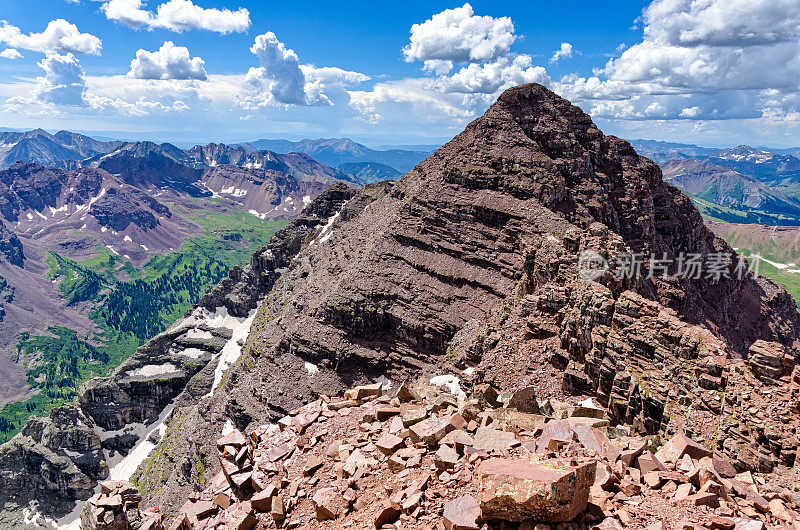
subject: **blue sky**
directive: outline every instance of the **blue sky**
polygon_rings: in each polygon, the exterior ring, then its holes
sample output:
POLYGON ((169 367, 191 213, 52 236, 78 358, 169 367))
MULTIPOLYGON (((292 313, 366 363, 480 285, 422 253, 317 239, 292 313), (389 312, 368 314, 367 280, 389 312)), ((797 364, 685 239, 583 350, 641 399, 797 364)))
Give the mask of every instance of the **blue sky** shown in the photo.
POLYGON ((691 142, 705 145, 762 144, 778 146, 800 145, 800 8, 795 0, 733 0, 626 2, 403 2, 400 7, 351 2, 276 3, 206 0, 34 0, 34 4, 14 0, 0 9, 0 127, 89 130, 109 136, 154 138, 182 142, 229 141, 271 137, 349 136, 367 143, 434 143, 451 137, 482 112, 506 87, 529 80, 543 83, 588 111, 605 132, 627 137, 691 142))

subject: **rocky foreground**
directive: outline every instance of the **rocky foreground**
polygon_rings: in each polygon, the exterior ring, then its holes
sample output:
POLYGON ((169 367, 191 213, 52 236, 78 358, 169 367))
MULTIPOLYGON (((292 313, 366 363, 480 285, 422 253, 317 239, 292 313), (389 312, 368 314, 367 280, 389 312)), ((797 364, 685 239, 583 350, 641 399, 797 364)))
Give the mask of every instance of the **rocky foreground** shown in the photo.
MULTIPOLYGON (((344 528, 476 530, 480 528, 626 528, 668 529, 672 528, 749 529, 800 527, 800 497, 772 482, 773 477, 749 470, 715 450, 713 445, 701 445, 681 431, 669 436, 638 436, 627 426, 611 426, 605 411, 589 399, 580 402, 538 401, 534 387, 499 393, 492 385, 476 385, 468 396, 451 381, 434 381, 448 384, 446 389, 423 383, 385 391, 381 383, 356 387, 335 398, 324 397, 295 410, 275 423, 256 427, 248 437, 230 426, 216 444, 221 469, 204 491, 192 494, 168 528, 174 530, 293 528, 344 528)), ((141 513, 120 491, 133 485, 111 483, 90 500, 82 516, 83 530, 134 528, 156 530, 162 525, 157 507, 141 513), (125 513, 130 514, 134 524, 127 525, 125 513)), ((790 387, 796 407, 799 369, 793 378, 783 382, 790 387)), ((756 373, 760 368, 742 363, 742 369, 756 373)), ((138 502, 134 491, 128 497, 138 502)))

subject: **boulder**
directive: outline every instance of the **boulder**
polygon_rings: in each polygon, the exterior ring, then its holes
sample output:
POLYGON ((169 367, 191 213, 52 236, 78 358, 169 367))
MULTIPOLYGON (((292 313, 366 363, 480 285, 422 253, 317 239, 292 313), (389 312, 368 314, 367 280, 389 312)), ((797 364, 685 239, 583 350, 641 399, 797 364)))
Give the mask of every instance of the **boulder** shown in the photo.
POLYGON ((480 464, 477 474, 479 483, 481 517, 485 520, 501 520, 519 522, 528 519, 544 522, 567 522, 572 520, 586 509, 590 488, 594 482, 596 467, 596 461, 585 461, 573 465, 569 460, 557 459, 535 462, 520 459, 500 458, 492 458, 480 464))
POLYGON ((463 495, 445 504, 443 514, 443 522, 446 530, 478 530, 479 526, 478 521, 481 515, 481 509, 479 504, 475 498, 469 495, 463 495))

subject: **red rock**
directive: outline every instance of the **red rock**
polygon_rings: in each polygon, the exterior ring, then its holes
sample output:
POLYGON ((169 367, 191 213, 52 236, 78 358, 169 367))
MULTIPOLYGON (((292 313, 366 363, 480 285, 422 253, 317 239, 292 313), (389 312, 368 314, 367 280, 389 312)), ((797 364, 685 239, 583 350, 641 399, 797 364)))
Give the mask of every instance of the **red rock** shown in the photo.
POLYGON ((539 409, 536 397, 536 386, 528 386, 514 391, 508 403, 508 407, 516 409, 521 412, 530 413, 538 413, 539 409))
POLYGON ((374 521, 374 527, 378 529, 397 520, 401 512, 401 508, 398 504, 393 502, 388 499, 384 499, 381 504, 378 514, 374 521))
POLYGON ((459 456, 453 448, 443 445, 438 449, 434 455, 434 463, 438 471, 453 470, 457 461, 458 463, 459 456))
POLYGON ((713 508, 719 507, 719 498, 716 494, 708 492, 698 492, 698 493, 690 495, 684 499, 690 502, 697 506, 707 506, 713 508))
POLYGON ((643 475, 655 471, 667 471, 667 468, 649 451, 644 451, 637 459, 637 467, 643 475))
POLYGON ((481 515, 481 509, 479 503, 471 495, 464 495, 445 504, 443 514, 443 521, 446 530, 477 530, 480 526, 477 522, 481 515))
POLYGON ((449 415, 438 417, 431 417, 413 425, 410 429, 410 434, 411 438, 415 443, 424 442, 430 446, 436 446, 439 442, 446 434, 463 426, 464 420, 459 414, 454 415, 449 415))
POLYGON ((324 521, 330 519, 336 519, 339 514, 339 507, 341 503, 339 498, 340 496, 336 488, 330 487, 320 489, 313 495, 312 500, 315 510, 317 521, 324 521))
POLYGON ((677 462, 685 456, 683 455, 689 455, 693 460, 698 460, 704 457, 713 455, 710 450, 687 437, 683 432, 679 432, 670 440, 656 453, 656 457, 663 461, 673 462, 677 462))
POLYGON ((384 455, 390 455, 404 446, 403 439, 388 433, 384 433, 375 443, 375 445, 384 455))
POLYGON ((375 413, 376 419, 380 421, 384 421, 392 417, 400 414, 400 408, 386 405, 383 405, 376 408, 375 413))
POLYGON ((226 446, 232 446, 237 448, 237 449, 245 445, 247 441, 244 435, 238 430, 234 429, 232 432, 222 437, 217 440, 217 446, 221 449, 226 446))
POLYGON ((515 438, 514 433, 495 429, 488 427, 479 427, 476 432, 472 447, 476 450, 484 450, 489 452, 494 451, 499 452, 510 449, 509 445, 515 438))
POLYGON ((363 400, 369 397, 377 397, 381 395, 382 391, 382 383, 374 383, 376 384, 358 386, 352 389, 346 390, 343 397, 347 400, 363 400))
POLYGON ((481 463, 477 472, 480 495, 480 505, 483 519, 495 519, 518 522, 527 519, 533 519, 544 522, 569 522, 586 509, 589 495, 589 489, 594 480, 596 463, 591 461, 572 466, 568 460, 550 460, 537 462, 515 459, 493 458, 481 463))
POLYGON ((270 512, 272 504, 272 499, 277 493, 277 488, 270 486, 264 490, 255 494, 251 499, 251 505, 256 511, 263 512, 270 512))
POLYGON ((303 469, 303 475, 308 476, 313 475, 319 468, 323 466, 324 462, 319 456, 313 454, 309 456, 303 469))

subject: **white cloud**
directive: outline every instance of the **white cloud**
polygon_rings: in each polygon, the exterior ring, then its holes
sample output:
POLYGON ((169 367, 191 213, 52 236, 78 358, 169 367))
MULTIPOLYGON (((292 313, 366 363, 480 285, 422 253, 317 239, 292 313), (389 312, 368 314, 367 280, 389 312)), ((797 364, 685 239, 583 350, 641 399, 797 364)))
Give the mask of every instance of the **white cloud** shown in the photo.
POLYGON ((468 119, 474 118, 475 114, 464 95, 447 94, 426 88, 426 79, 407 79, 406 80, 378 83, 369 91, 349 91, 350 106, 359 112, 364 120, 371 124, 376 124, 389 118, 395 124, 405 122, 427 123, 445 120, 462 124, 468 119))
POLYGON ((644 25, 642 40, 625 49, 591 77, 566 76, 554 85, 557 92, 574 101, 590 105, 595 116, 626 119, 699 119, 712 120, 754 118, 777 112, 791 113, 798 108, 791 98, 773 98, 770 94, 797 94, 800 90, 800 4, 794 0, 772 0, 761 2, 745 0, 654 0, 644 11, 642 18, 644 25), (647 112, 655 102, 664 113, 647 112))
POLYGON ((306 96, 305 85, 305 76, 300 68, 298 55, 291 49, 286 48, 285 44, 279 41, 274 33, 270 31, 262 35, 257 36, 250 51, 258 57, 261 68, 251 68, 247 77, 249 83, 270 95, 277 103, 299 105, 316 104, 320 101, 309 101, 306 96))
POLYGON ((0 52, 0 57, 11 60, 22 58, 22 54, 17 50, 13 48, 8 48, 0 52))
POLYGON ((153 14, 143 8, 142 4, 142 0, 110 0, 105 2, 101 5, 100 9, 105 15, 109 19, 133 28, 138 28, 153 22, 153 14))
POLYGON ((403 50, 406 61, 422 61, 426 77, 377 84, 371 91, 350 91, 350 104, 368 123, 375 124, 391 119, 407 122, 409 116, 428 122, 433 120, 448 128, 462 126, 465 120, 482 112, 503 90, 516 85, 533 82, 551 84, 545 67, 534 65, 531 55, 513 53, 510 48, 517 38, 512 20, 506 17, 476 16, 468 3, 462 7, 445 10, 426 21, 412 26, 410 42, 403 50))
POLYGON ((571 43, 566 42, 562 42, 559 49, 555 51, 549 61, 551 64, 556 63, 561 59, 567 58, 571 58, 573 55, 573 47, 571 43))
POLYGON ((199 57, 191 58, 187 47, 176 46, 170 41, 165 41, 159 50, 152 52, 141 49, 137 51, 136 58, 131 61, 131 68, 127 76, 142 79, 174 79, 181 80, 196 79, 205 80, 207 76, 204 66, 204 61, 199 57))
POLYGON ((88 33, 80 33, 76 26, 63 19, 56 19, 49 22, 44 32, 24 34, 18 27, 11 25, 6 21, 0 21, 0 42, 12 47, 43 53, 59 53, 92 54, 99 55, 102 48, 102 43, 100 39, 88 33))
MULTIPOLYGON (((467 3, 461 7, 442 11, 421 24, 414 24, 411 28, 410 42, 403 50, 406 62, 421 61, 449 61, 457 63, 492 61, 507 54, 516 37, 513 22, 507 17, 475 16, 471 5, 467 3)), ((430 71, 442 63, 425 64, 430 71)))
POLYGON ((84 96, 86 89, 86 84, 82 67, 76 57, 72 53, 65 55, 50 55, 36 64, 46 72, 44 76, 37 79, 39 86, 37 98, 41 101, 58 105, 81 106, 85 105, 84 96))
POLYGON ((367 75, 334 67, 317 68, 311 65, 301 65, 298 56, 293 50, 286 47, 272 31, 256 37, 251 52, 257 56, 261 67, 249 69, 244 81, 252 93, 243 95, 239 100, 240 105, 247 108, 282 105, 329 106, 333 104, 325 91, 330 86, 350 86, 357 85, 369 79, 367 75))
POLYGON ((151 28, 162 28, 177 32, 181 32, 198 29, 216 32, 221 34, 240 33, 248 30, 251 23, 248 9, 240 8, 235 11, 229 9, 203 8, 194 4, 191 0, 169 0, 157 7, 155 13, 144 8, 142 0, 106 0, 100 8, 107 18, 133 28, 139 28, 145 26, 151 28))
POLYGON ((480 65, 472 63, 466 66, 451 76, 444 76, 435 80, 431 85, 445 92, 494 94, 507 88, 521 84, 534 82, 544 84, 550 84, 550 79, 544 67, 538 66, 532 66, 532 57, 525 55, 518 55, 512 58, 503 57, 491 62, 480 65))

